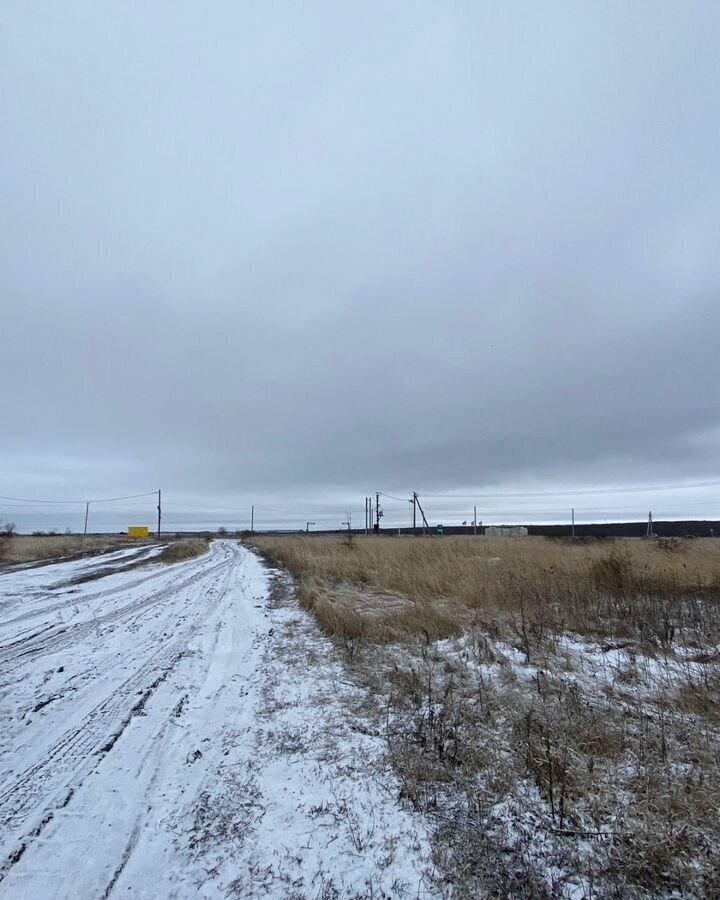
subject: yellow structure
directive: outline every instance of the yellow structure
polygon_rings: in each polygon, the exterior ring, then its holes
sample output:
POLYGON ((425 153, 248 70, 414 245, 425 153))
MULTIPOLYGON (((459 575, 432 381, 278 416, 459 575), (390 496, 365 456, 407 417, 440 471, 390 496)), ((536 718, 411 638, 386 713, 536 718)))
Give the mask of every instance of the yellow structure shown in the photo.
POLYGON ((148 537, 149 533, 149 529, 148 526, 128 526, 128 537, 148 537))

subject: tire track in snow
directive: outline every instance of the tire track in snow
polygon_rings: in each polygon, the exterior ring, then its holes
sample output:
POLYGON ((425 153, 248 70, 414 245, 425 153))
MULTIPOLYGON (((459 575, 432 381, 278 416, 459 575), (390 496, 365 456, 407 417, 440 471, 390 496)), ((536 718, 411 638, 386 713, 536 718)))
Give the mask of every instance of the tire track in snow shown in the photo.
MULTIPOLYGON (((223 569, 227 565, 228 559, 226 555, 213 565, 201 568, 182 580, 165 586, 145 596, 140 597, 126 605, 118 607, 105 613, 75 624, 50 626, 30 635, 0 646, 0 662, 12 661, 32 653, 56 651, 85 637, 100 625, 116 622, 139 611, 145 611, 172 597, 207 577, 223 569), (52 628, 56 629, 53 634, 47 635, 52 628)), ((80 602, 86 603, 90 598, 74 598, 68 605, 76 605, 80 602)), ((109 593, 127 593, 129 586, 124 585, 109 593)), ((103 594, 95 595, 102 598, 103 594)))
MULTIPOLYGON (((20 605, 23 611, 9 619, 7 609, 0 624, 0 631, 6 631, 15 623, 44 616, 49 613, 75 606, 79 603, 87 604, 97 601, 109 602, 116 596, 136 589, 149 582, 163 579, 167 574, 168 568, 159 563, 156 568, 138 574, 136 578, 125 580, 113 587, 104 586, 100 589, 89 592, 72 592, 51 605, 42 605, 42 601, 52 599, 60 584, 44 584, 39 587, 26 584, 11 593, 4 589, 4 582, 13 580, 6 570, 0 574, 0 607, 14 600, 16 606, 20 605)), ((177 565, 177 571, 193 571, 206 564, 213 554, 213 549, 197 558, 177 565)), ((95 568, 107 566, 104 556, 93 561, 95 568)), ((72 570, 73 575, 82 574, 88 570, 74 566, 72 570)), ((117 565, 126 564, 128 559, 118 561, 117 565)))
POLYGON ((114 563, 105 562, 105 557, 101 558, 93 568, 85 570, 76 570, 74 576, 66 581, 40 588, 27 588, 14 594, 8 593, 0 594, 0 604, 15 600, 14 606, 20 605, 26 610, 12 617, 4 616, 1 628, 6 630, 19 623, 52 614, 69 608, 81 603, 85 604, 100 599, 105 599, 161 577, 165 574, 161 567, 133 580, 116 587, 78 596, 77 586, 106 577, 123 573, 124 569, 131 571, 153 561, 152 552, 157 549, 153 547, 142 554, 114 563), (63 599, 57 602, 43 604, 42 601, 54 600, 59 591, 63 599), (62 592, 61 588, 73 588, 62 592))
MULTIPOLYGON (((138 670, 115 689, 111 695, 99 703, 75 726, 60 736, 41 761, 29 767, 0 793, 0 820, 5 842, 13 847, 6 846, 0 859, 0 881, 21 858, 31 842, 38 837, 57 811, 67 806, 82 783, 112 750, 134 717, 141 714, 145 706, 159 686, 166 680, 182 656, 187 653, 187 642, 197 623, 191 621, 176 638, 161 645, 138 670)), ((196 614, 204 616, 221 602, 242 563, 238 553, 226 545, 220 562, 167 589, 163 594, 183 589, 203 578, 211 578, 211 583, 203 593, 204 597, 212 597, 212 603, 196 604, 196 614)), ((76 630, 76 635, 82 638, 84 633, 76 630)), ((172 708, 168 708, 167 715, 172 716, 172 708)))
MULTIPOLYGON (((125 554, 122 558, 118 558, 118 553, 103 553, 92 560, 70 560, 64 563, 53 563, 53 567, 60 569, 71 567, 70 575, 66 572, 57 572, 56 578, 64 577, 66 582, 58 581, 53 582, 43 581, 42 577, 45 573, 35 571, 42 566, 29 563, 31 570, 30 575, 40 579, 40 584, 34 584, 34 578, 20 578, 20 587, 16 587, 14 576, 25 574, 13 567, 7 567, 0 570, 0 608, 6 612, 18 606, 25 608, 28 603, 37 603, 51 598, 63 587, 71 587, 70 581, 74 578, 102 568, 121 570, 123 566, 138 560, 138 555, 125 554), (9 582, 11 589, 6 589, 9 582)), ((25 616, 41 615, 49 607, 33 607, 25 616)), ((98 591, 92 597, 102 596, 105 591, 98 591)), ((136 580, 136 584, 141 583, 150 576, 136 580)), ((64 602, 73 602, 71 597, 64 602)), ((129 586, 131 582, 126 582, 124 586, 129 586)), ((4 619, 3 626, 9 621, 4 619)), ((150 551, 157 548, 151 546, 150 551)))
MULTIPOLYGON (((24 771, 11 786, 0 793, 0 819, 6 838, 21 827, 31 837, 37 837, 55 808, 61 807, 69 791, 77 788, 98 763, 97 757, 110 752, 133 716, 140 713, 154 691, 167 678, 182 653, 176 641, 160 648, 147 663, 108 698, 99 704, 81 721, 80 725, 65 732, 55 744, 44 759, 24 771), (73 782, 72 788, 68 786, 68 780, 73 782), (28 828, 29 819, 34 819, 28 828)), ((0 864, 0 879, 7 868, 19 858, 16 848, 0 864)))
MULTIPOLYGON (((23 606, 27 606, 28 601, 38 604, 11 618, 5 618, 1 628, 6 629, 14 624, 42 616, 75 606, 79 603, 87 604, 97 601, 107 601, 112 599, 115 595, 124 593, 156 580, 161 580, 167 573, 165 567, 159 562, 157 568, 133 580, 124 581, 118 586, 111 588, 107 588, 89 593, 68 592, 63 600, 47 605, 39 605, 41 600, 52 599, 56 589, 48 588, 21 591, 17 595, 23 602, 23 606)), ((205 557, 200 560, 193 560, 191 565, 195 568, 205 557)), ((113 572, 108 575, 123 574, 120 572, 113 572)), ((5 594, 5 598, 13 595, 5 594)))

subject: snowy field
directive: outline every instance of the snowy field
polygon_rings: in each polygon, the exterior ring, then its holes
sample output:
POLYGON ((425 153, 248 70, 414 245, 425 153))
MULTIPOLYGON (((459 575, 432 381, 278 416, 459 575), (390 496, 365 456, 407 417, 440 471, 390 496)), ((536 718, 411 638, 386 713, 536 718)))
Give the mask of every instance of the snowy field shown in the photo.
POLYGON ((286 582, 249 551, 232 541, 215 541, 205 555, 174 566, 159 565, 151 558, 160 548, 124 550, 78 561, 0 570, 0 899, 241 897, 316 898, 430 896, 429 841, 422 822, 398 806, 399 786, 383 767, 381 739, 347 713, 364 698, 348 680, 333 646, 295 604, 286 582))

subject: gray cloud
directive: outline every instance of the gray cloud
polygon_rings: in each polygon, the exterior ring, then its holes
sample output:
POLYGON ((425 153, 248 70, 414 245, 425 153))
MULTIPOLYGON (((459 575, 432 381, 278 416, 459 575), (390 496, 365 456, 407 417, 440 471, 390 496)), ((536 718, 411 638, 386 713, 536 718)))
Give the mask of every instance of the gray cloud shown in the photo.
POLYGON ((11 1, 2 10, 1 313, 3 494, 103 493, 163 485, 200 502, 284 492, 301 496, 363 494, 381 486, 444 491, 682 481, 712 478, 720 445, 719 357, 720 295, 720 82, 715 76, 720 14, 711 4, 506 4, 496 9, 471 3, 368 5, 353 11, 331 3, 269 5, 161 3, 140 7, 69 3, 55 9, 11 1))

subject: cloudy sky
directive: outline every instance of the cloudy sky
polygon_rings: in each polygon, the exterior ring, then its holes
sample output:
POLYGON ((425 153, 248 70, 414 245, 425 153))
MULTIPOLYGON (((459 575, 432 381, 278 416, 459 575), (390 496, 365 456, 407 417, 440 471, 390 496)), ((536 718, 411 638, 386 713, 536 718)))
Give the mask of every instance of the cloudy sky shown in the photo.
MULTIPOLYGON (((554 516, 574 504, 592 518, 631 518, 653 506, 659 515, 720 516, 720 6, 713 2, 364 2, 42 2, 5 0, 0 10, 0 358, 0 494, 23 499, 106 497, 163 487, 170 515, 268 508, 278 522, 315 517, 334 522, 350 502, 361 519, 364 495, 380 490, 402 497, 414 488, 446 520, 465 518, 475 498, 486 514, 554 516)), ((23 513, 7 502, 0 519, 23 513)))

